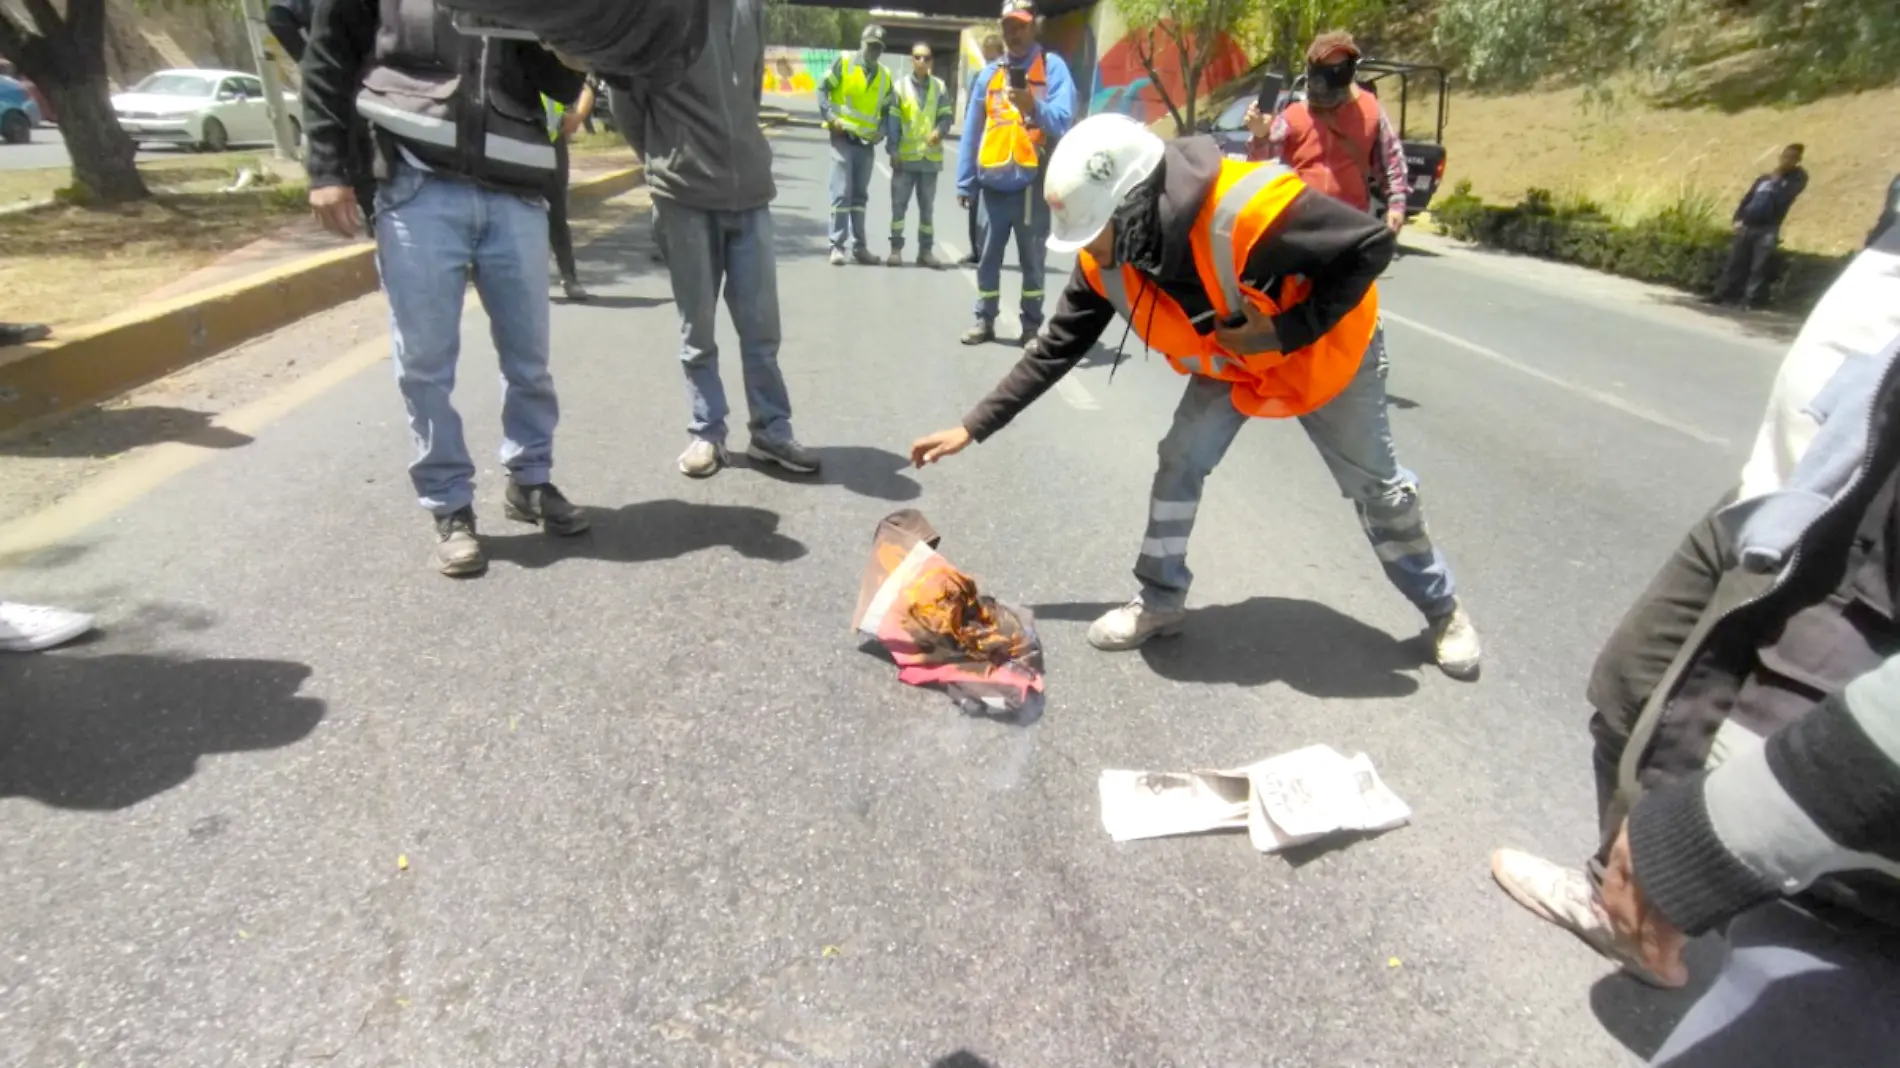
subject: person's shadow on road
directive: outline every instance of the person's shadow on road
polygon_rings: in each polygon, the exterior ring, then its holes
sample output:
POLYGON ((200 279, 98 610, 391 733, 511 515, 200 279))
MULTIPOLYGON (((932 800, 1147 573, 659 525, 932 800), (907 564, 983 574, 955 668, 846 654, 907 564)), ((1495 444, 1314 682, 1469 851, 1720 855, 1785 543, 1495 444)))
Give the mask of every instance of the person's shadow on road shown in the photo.
POLYGON ((726 546, 748 558, 787 563, 807 555, 805 544, 779 532, 780 515, 757 507, 700 504, 674 500, 640 502, 614 510, 585 509, 593 521, 591 529, 575 537, 557 538, 540 532, 482 537, 489 557, 535 570, 570 558, 591 559, 617 563, 644 563, 676 558, 706 549, 726 546))
POLYGON ((69 652, 7 655, 0 662, 0 797, 25 797, 56 808, 109 811, 137 804, 190 779, 202 755, 284 747, 307 736, 326 714, 323 701, 297 695, 312 669, 300 663, 260 660, 200 660, 156 654, 90 654, 84 645, 69 652))
MULTIPOLYGON (((1309 600, 1263 596, 1237 603, 1191 609, 1177 638, 1153 638, 1139 650, 1145 662, 1158 674, 1170 680, 1251 687, 1277 682, 1319 698, 1398 698, 1417 692, 1420 683, 1411 673, 1430 661, 1420 639, 1401 640, 1327 606, 1309 600)), ((1033 607, 1036 619, 1089 622, 1118 604, 1058 604, 1033 607)))
POLYGON ((812 447, 821 464, 821 472, 811 475, 794 473, 771 463, 755 461, 735 452, 735 462, 777 481, 799 484, 836 485, 858 495, 890 501, 911 501, 921 496, 922 489, 919 483, 904 473, 910 468, 909 458, 881 448, 861 446, 812 447))

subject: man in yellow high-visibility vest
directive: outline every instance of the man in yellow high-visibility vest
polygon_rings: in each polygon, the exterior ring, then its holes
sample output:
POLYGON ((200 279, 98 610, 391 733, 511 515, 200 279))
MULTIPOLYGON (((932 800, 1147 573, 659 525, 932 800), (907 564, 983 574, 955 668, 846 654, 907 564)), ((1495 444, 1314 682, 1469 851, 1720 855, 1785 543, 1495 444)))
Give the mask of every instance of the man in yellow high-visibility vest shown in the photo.
POLYGON ((867 246, 865 214, 875 159, 874 146, 883 137, 887 112, 891 105, 893 78, 879 64, 886 44, 883 27, 872 23, 862 31, 860 52, 839 56, 817 89, 820 116, 831 135, 831 264, 845 266, 847 251, 860 264, 875 265, 880 262, 867 246))
POLYGON ((899 80, 887 123, 887 141, 892 171, 892 207, 890 267, 902 266, 906 212, 914 191, 918 206, 918 265, 933 268, 941 266, 934 253, 934 209, 939 175, 943 167, 942 143, 954 115, 954 103, 944 83, 932 74, 933 52, 927 44, 918 42, 911 51, 912 77, 899 80))

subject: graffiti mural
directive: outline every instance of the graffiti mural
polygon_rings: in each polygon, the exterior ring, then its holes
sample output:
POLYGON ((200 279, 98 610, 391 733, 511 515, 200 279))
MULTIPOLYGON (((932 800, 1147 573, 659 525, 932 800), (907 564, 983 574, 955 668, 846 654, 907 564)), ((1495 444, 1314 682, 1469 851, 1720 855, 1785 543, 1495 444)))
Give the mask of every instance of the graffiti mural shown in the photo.
POLYGON ((765 74, 762 87, 765 92, 784 94, 812 94, 840 54, 840 50, 771 46, 765 50, 765 74))
MULTIPOLYGON (((1166 103, 1137 52, 1134 35, 1124 34, 1099 57, 1089 110, 1120 112, 1149 123, 1168 115, 1166 103)), ((1243 48, 1228 35, 1222 34, 1195 89, 1195 96, 1205 95, 1244 73, 1251 67, 1243 48)), ((1169 98, 1180 108, 1187 100, 1186 78, 1182 69, 1180 50, 1162 35, 1163 42, 1152 58, 1154 70, 1169 98)))

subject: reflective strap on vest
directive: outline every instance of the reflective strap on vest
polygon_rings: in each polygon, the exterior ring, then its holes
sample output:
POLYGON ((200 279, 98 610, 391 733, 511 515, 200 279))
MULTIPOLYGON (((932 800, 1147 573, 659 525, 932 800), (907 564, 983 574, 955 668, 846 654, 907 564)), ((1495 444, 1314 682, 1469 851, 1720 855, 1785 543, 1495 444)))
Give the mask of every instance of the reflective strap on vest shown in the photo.
MULTIPOLYGON (((403 139, 453 150, 458 143, 456 124, 448 120, 419 114, 392 107, 365 93, 357 98, 358 113, 367 121, 403 139)), ((556 167, 556 154, 551 142, 527 142, 489 132, 484 137, 483 154, 486 158, 514 165, 553 171, 556 167)))
POLYGON ((1122 266, 1104 267, 1098 265, 1097 272, 1105 297, 1122 317, 1132 325, 1133 316, 1124 281, 1122 266))
POLYGON ((1210 225, 1211 250, 1218 284, 1226 302, 1226 315, 1231 316, 1238 313, 1244 299, 1240 287, 1239 265, 1235 262, 1234 233, 1240 218, 1252 200, 1274 180, 1290 173, 1290 169, 1279 163, 1268 163, 1254 168, 1226 191, 1217 203, 1210 225))

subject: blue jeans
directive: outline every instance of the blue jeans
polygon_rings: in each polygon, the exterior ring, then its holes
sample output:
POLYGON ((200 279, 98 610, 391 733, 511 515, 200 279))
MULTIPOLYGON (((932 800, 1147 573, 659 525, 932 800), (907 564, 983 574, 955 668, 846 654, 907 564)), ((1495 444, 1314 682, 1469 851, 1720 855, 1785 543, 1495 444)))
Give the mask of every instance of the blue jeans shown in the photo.
POLYGON ((1050 230, 1050 212, 1043 195, 1041 176, 1029 189, 1006 193, 982 189, 983 241, 977 272, 978 296, 975 309, 976 318, 986 323, 993 322, 999 313, 1002 263, 1013 234, 1022 276, 1021 317, 1024 337, 1033 334, 1043 321, 1043 294, 1046 245, 1050 230))
MULTIPOLYGON (((1454 578, 1448 563, 1427 532, 1419 499, 1417 476, 1398 463, 1388 418, 1386 392, 1387 360, 1382 329, 1373 338, 1357 376, 1339 396, 1299 420, 1345 496, 1354 502, 1362 525, 1389 581, 1431 620, 1451 612, 1455 602, 1454 578)), ((1187 546, 1207 475, 1218 465, 1247 417, 1232 405, 1230 384, 1195 374, 1190 379, 1170 429, 1159 446, 1159 465, 1152 487, 1150 519, 1135 570, 1144 604, 1163 609, 1182 608, 1193 576, 1186 563, 1187 546)))
POLYGON ((831 203, 830 242, 832 248, 842 250, 850 244, 860 249, 868 247, 865 216, 871 180, 875 167, 875 151, 873 146, 834 134, 831 141, 830 199, 831 203))
POLYGON ((393 178, 380 184, 376 197, 377 266, 390 305, 394 371, 408 412, 416 456, 408 469, 421 506, 440 517, 472 504, 475 469, 465 443, 461 419, 451 402, 457 369, 463 301, 471 270, 499 357, 503 385, 501 462, 518 485, 548 482, 559 407, 549 367, 548 231, 546 203, 539 197, 488 191, 469 183, 436 177, 403 164, 393 178))
POLYGON ((904 248, 906 212, 914 191, 918 207, 918 244, 920 251, 929 252, 934 244, 934 210, 940 172, 933 170, 910 170, 898 169, 893 171, 892 196, 891 246, 894 253, 904 248))
POLYGON ((792 437, 790 399, 777 361, 781 337, 772 218, 767 206, 741 212, 703 211, 657 197, 654 202, 657 230, 681 324, 681 357, 692 415, 688 430, 695 437, 723 443, 727 436, 728 403, 719 373, 715 326, 721 289, 739 339, 741 365, 749 413, 748 427, 755 438, 779 442, 792 437))

